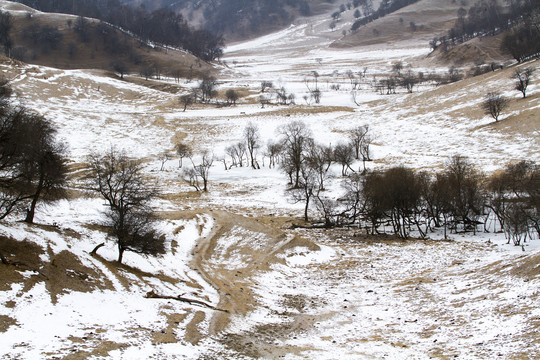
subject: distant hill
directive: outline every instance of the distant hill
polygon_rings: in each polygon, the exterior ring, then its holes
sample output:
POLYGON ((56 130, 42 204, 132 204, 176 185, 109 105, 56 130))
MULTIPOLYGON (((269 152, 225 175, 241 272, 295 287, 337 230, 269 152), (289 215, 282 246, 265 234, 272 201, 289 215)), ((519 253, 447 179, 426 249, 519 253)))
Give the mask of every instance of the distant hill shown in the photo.
POLYGON ((168 8, 182 14, 191 24, 202 27, 216 34, 223 34, 227 40, 238 40, 251 38, 278 30, 289 25, 298 17, 316 15, 336 9, 340 6, 335 0, 215 0, 124 0, 124 2, 134 6, 143 5, 148 9, 168 8))
POLYGON ((10 54, 12 58, 29 63, 65 69, 76 69, 87 68, 113 70, 120 74, 129 73, 138 73, 150 77, 159 77, 166 74, 177 77, 198 77, 214 69, 211 65, 186 52, 152 44, 130 33, 93 18, 86 18, 65 14, 41 12, 24 5, 0 0, 0 9, 11 17, 12 25, 10 33, 12 44, 10 54))

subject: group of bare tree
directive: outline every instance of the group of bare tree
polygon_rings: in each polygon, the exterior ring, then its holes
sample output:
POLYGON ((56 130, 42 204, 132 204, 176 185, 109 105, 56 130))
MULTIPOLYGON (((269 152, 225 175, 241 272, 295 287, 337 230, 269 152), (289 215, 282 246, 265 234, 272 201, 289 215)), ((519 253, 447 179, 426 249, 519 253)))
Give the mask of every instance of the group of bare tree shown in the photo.
POLYGON ((216 102, 216 98, 218 94, 217 88, 218 84, 216 78, 210 75, 204 75, 199 82, 198 86, 193 88, 189 93, 181 95, 179 98, 179 102, 183 107, 183 111, 186 111, 187 107, 197 102, 208 104, 213 102, 219 106, 234 106, 240 97, 240 93, 234 89, 227 89, 225 92, 225 103, 219 101, 219 98, 216 102))
POLYGON ((495 218, 500 227, 491 226, 492 231, 504 231, 508 241, 520 246, 528 239, 540 236, 540 166, 527 160, 508 165, 502 172, 487 178, 478 171, 471 162, 461 156, 453 156, 442 171, 435 174, 430 174, 424 171, 420 172, 401 166, 383 170, 354 173, 346 177, 343 185, 344 195, 336 200, 322 197, 320 189, 300 183, 301 196, 293 195, 306 201, 305 217, 307 221, 307 213, 308 195, 316 199, 315 208, 325 227, 342 226, 360 226, 372 234, 384 232, 389 227, 392 233, 401 238, 408 238, 413 231, 423 238, 438 228, 442 228, 446 239, 448 230, 455 232, 462 231, 476 232, 479 226, 486 232, 495 218))
MULTIPOLYGON (((12 91, 7 81, 3 77, 0 81, 0 220, 11 214, 25 213, 24 222, 33 223, 38 203, 55 201, 67 197, 68 181, 67 153, 66 146, 55 139, 56 129, 50 121, 24 108, 11 106, 10 98, 12 91)), ((113 149, 103 155, 95 154, 89 157, 90 168, 88 179, 89 189, 98 192, 107 202, 110 208, 105 213, 105 225, 111 229, 111 234, 115 237, 119 252, 118 261, 122 261, 123 252, 128 251, 156 255, 164 252, 164 238, 153 229, 154 213, 149 205, 156 195, 156 191, 148 186, 142 174, 139 162, 130 159, 124 154, 113 149)), ((0 254, 3 263, 7 263, 6 258, 0 254)), ((95 251, 105 244, 100 244, 93 250, 95 251)))
MULTIPOLYGON (((488 92, 481 104, 481 106, 485 114, 493 117, 497 121, 504 110, 508 108, 510 100, 499 92, 488 92)), ((512 76, 514 80, 514 89, 522 93, 523 98, 525 98, 527 89, 531 81, 531 77, 534 71, 530 66, 524 69, 517 69, 512 76)))

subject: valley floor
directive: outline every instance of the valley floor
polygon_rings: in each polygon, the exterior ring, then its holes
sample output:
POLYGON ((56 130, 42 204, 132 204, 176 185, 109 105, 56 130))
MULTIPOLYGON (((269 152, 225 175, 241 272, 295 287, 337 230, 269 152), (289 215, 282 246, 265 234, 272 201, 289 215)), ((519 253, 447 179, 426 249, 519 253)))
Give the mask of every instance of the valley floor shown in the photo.
MULTIPOLYGON (((270 169, 260 150, 261 170, 240 167, 224 170, 225 147, 242 140, 244 127, 251 122, 259 127, 263 143, 278 138, 277 128, 293 120, 305 121, 318 142, 335 145, 346 140, 344 133, 355 126, 368 125, 374 140, 372 169, 400 165, 436 172, 455 153, 466 155, 482 172, 491 173, 511 162, 524 159, 540 162, 540 71, 536 71, 527 99, 522 99, 512 88, 510 77, 516 66, 443 86, 428 83, 411 94, 401 90, 393 96, 374 93, 371 79, 385 77, 394 62, 401 60, 419 70, 446 73, 447 67, 429 63, 427 44, 395 43, 382 50, 374 46, 360 49, 328 50, 328 33, 301 46, 307 27, 300 25, 254 42, 229 47, 219 83, 220 90, 241 89, 246 94, 237 106, 194 105, 183 112, 177 98, 198 84, 162 79, 180 92, 174 94, 144 85, 134 75, 123 80, 99 71, 68 71, 10 63, 0 65, 19 96, 17 101, 52 120, 70 151, 72 198, 38 208, 35 226, 20 222, 16 216, 0 224, 0 250, 12 264, 0 266, 0 351, 5 359, 249 359, 371 359, 484 358, 527 359, 540 357, 539 263, 540 240, 532 239, 522 248, 507 244, 503 233, 489 232, 451 234, 446 241, 438 231, 428 240, 399 240, 390 236, 372 237, 359 228, 325 230, 301 228, 302 204, 292 203, 287 191, 287 178, 277 169, 270 169), (104 202, 87 194, 80 179, 90 153, 105 151, 115 145, 132 156, 143 160, 147 180, 160 186, 162 196, 153 204, 160 212, 160 230, 167 236, 167 255, 155 258, 126 252, 124 265, 116 264, 116 248, 101 225, 104 202), (209 193, 196 192, 182 179, 177 160, 161 162, 163 152, 174 154, 174 145, 180 138, 199 154, 208 149, 214 154, 209 193), (488 89, 500 89, 513 100, 509 110, 497 124, 483 114, 478 105, 488 89), (270 105, 262 108, 258 101, 262 79, 297 95, 295 106, 270 105), (321 104, 306 103, 306 79, 312 82, 315 70, 323 92, 321 104), (347 70, 359 71, 368 68, 354 104, 347 70), (100 242, 107 242, 95 256, 89 253, 100 242)), ((334 166, 327 192, 338 198, 342 192, 339 166, 334 166)), ((538 67, 538 60, 520 66, 538 67)))

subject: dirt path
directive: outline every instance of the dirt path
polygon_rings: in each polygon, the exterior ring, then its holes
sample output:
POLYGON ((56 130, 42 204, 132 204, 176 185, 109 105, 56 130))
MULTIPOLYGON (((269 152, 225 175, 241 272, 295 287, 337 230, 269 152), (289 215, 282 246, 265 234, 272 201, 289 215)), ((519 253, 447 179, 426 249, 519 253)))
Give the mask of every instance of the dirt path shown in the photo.
POLYGON ((279 228, 278 224, 279 220, 249 218, 223 211, 218 210, 210 212, 216 223, 211 233, 200 241, 192 263, 193 267, 198 270, 202 277, 217 290, 220 296, 218 308, 228 311, 216 313, 211 320, 210 335, 223 331, 229 323, 232 315, 244 315, 249 311, 256 308, 257 302, 251 289, 252 285, 251 279, 256 273, 267 269, 270 264, 281 260, 274 256, 291 241, 279 228))

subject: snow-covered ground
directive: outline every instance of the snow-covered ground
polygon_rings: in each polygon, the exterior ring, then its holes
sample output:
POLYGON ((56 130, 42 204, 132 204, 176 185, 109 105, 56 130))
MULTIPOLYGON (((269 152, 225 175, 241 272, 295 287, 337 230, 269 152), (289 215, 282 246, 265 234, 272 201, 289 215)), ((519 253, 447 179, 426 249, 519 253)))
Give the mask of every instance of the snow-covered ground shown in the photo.
MULTIPOLYGON (((29 226, 14 219, 0 223, 0 234, 21 241, 26 240, 44 249, 39 258, 47 264, 64 251, 74 254, 83 267, 94 270, 104 285, 87 292, 72 290, 59 293, 53 303, 45 281, 39 279, 28 289, 16 282, 0 292, 0 314, 15 321, 1 334, 0 349, 7 359, 61 358, 75 352, 96 358, 130 359, 167 358, 189 359, 263 357, 268 358, 353 359, 453 357, 470 358, 534 358, 540 356, 538 340, 538 275, 515 274, 510 269, 537 256, 540 240, 531 241, 522 249, 507 244, 501 233, 453 235, 453 241, 365 241, 354 236, 354 230, 332 231, 284 230, 284 237, 270 247, 270 236, 240 224, 221 234, 201 269, 192 266, 198 245, 220 227, 209 211, 217 208, 248 216, 300 216, 302 204, 292 204, 286 196, 286 177, 277 169, 270 169, 259 151, 259 163, 267 165, 257 171, 245 166, 225 170, 222 161, 226 147, 241 140, 244 127, 250 122, 258 126, 264 143, 279 138, 279 127, 295 119, 307 123, 317 141, 326 145, 347 141, 343 132, 360 125, 368 125, 373 139, 373 168, 401 164, 420 169, 437 169, 453 154, 467 155, 481 170, 490 173, 511 161, 525 159, 540 161, 539 134, 536 130, 526 133, 489 125, 493 122, 478 109, 486 90, 499 89, 517 102, 520 96, 513 90, 509 76, 496 72, 446 87, 424 86, 410 95, 401 89, 396 95, 378 95, 369 85, 374 76, 381 78, 397 60, 413 66, 415 70, 445 72, 446 68, 415 67, 430 52, 426 46, 409 42, 349 49, 328 49, 333 34, 314 34, 310 24, 299 24, 272 35, 226 48, 221 88, 246 88, 256 100, 261 80, 268 80, 296 95, 297 106, 260 106, 257 101, 242 101, 235 107, 198 106, 183 112, 176 96, 90 71, 65 71, 35 66, 0 65, 19 96, 16 101, 48 117, 58 128, 58 138, 67 143, 72 165, 84 163, 88 154, 116 147, 145 162, 148 178, 160 185, 164 198, 155 204, 165 215, 160 228, 166 235, 170 253, 157 259, 126 252, 126 269, 110 269, 116 257, 115 247, 99 227, 103 201, 82 197, 38 208, 36 222, 56 227, 29 226), (224 294, 209 277, 244 269, 249 264, 252 272, 244 277, 258 304, 252 310, 230 314, 231 322, 216 333, 212 331, 217 311, 180 302, 144 298, 148 291, 170 296, 184 295, 219 307, 224 294), (210 172, 210 193, 193 195, 181 178, 176 159, 166 163, 162 172, 159 154, 173 151, 178 134, 199 153, 209 149, 216 158, 210 172), (323 93, 320 105, 306 104, 302 97, 308 93, 306 79, 313 87, 315 70, 323 93), (359 72, 368 69, 362 80, 355 105, 346 71, 359 72), (252 254, 268 249, 276 251, 263 260, 268 268, 257 270, 253 263, 264 259, 252 254), (279 247, 295 236, 306 238, 310 246, 279 247), (102 260, 87 253, 105 240, 108 244, 98 252, 102 260), (198 214, 175 218, 169 214, 186 210, 198 214), (176 341, 159 338, 172 334, 176 341), (193 341, 193 333, 203 334, 193 341)), ((528 109, 540 108, 538 71, 529 88, 528 109)), ((338 167, 328 189, 340 192, 338 167)), ((26 282, 40 275, 29 271, 23 273, 26 282)), ((518 117, 518 107, 507 114, 502 118, 518 117)), ((231 280, 232 291, 240 293, 240 286, 231 280)), ((522 66, 539 67, 536 60, 522 66)))

